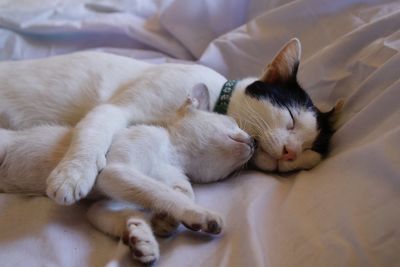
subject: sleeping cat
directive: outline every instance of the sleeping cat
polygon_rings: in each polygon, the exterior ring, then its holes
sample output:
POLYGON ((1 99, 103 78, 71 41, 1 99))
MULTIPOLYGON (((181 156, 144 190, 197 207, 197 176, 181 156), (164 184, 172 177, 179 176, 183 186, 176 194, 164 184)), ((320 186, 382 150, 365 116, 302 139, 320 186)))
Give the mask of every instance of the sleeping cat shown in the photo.
POLYGON ((236 82, 230 81, 214 71, 201 65, 171 64, 154 65, 114 55, 95 52, 85 52, 39 60, 16 62, 4 62, 0 65, 0 125, 12 129, 23 129, 43 124, 76 125, 72 138, 71 144, 64 157, 48 177, 47 186, 47 194, 59 204, 71 204, 85 196, 91 190, 97 174, 105 165, 105 156, 114 135, 117 131, 133 124, 143 123, 150 124, 173 112, 185 98, 189 89, 198 83, 204 83, 209 91, 210 103, 208 107, 227 114, 235 118, 241 128, 253 136, 258 144, 253 161, 260 170, 283 171, 313 168, 327 151, 329 140, 332 134, 332 121, 341 103, 325 114, 316 108, 307 94, 299 85, 296 78, 300 57, 300 42, 296 39, 291 39, 281 50, 267 67, 260 79, 248 78, 236 82))
MULTIPOLYGON (((190 182, 216 181, 227 176, 248 161, 254 152, 254 141, 249 135, 239 128, 235 121, 230 117, 200 110, 208 105, 208 92, 204 85, 197 85, 193 89, 191 96, 170 118, 158 123, 160 126, 140 125, 121 130, 115 135, 107 156, 107 164, 97 177, 93 192, 115 200, 135 203, 158 213, 157 220, 153 220, 153 227, 156 233, 165 235, 168 227, 176 228, 176 222, 181 222, 188 228, 196 231, 200 230, 212 234, 219 234, 222 228, 222 220, 220 216, 194 203, 194 194, 190 182), (169 226, 161 223, 171 223, 171 218, 173 225, 169 226), (165 214, 163 219, 159 214, 165 214)), ((72 130, 66 127, 56 126, 41 126, 30 129, 17 131, 0 129, 0 191, 16 193, 27 193, 46 194, 46 178, 65 153, 71 140, 72 130)), ((134 258, 144 263, 152 262, 158 258, 159 252, 157 243, 143 211, 120 202, 107 200, 93 205, 88 212, 89 219, 97 229, 120 238, 124 233, 127 244, 131 247, 134 258)))

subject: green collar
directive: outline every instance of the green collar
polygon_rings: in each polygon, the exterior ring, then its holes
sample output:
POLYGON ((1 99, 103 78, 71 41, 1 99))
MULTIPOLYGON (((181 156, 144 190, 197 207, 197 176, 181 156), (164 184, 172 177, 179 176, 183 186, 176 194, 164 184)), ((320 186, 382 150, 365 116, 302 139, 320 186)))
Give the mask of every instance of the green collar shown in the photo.
POLYGON ((226 114, 230 100, 230 98, 236 85, 238 81, 236 80, 228 80, 223 86, 222 91, 221 89, 220 95, 214 108, 214 112, 216 112, 222 114, 226 114))

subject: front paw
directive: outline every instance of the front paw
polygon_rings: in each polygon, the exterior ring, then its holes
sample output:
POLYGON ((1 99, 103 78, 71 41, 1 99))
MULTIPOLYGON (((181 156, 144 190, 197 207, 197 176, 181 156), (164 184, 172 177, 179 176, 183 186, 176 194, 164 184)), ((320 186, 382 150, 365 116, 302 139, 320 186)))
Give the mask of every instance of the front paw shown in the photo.
POLYGON ((57 203, 63 205, 70 205, 87 196, 87 195, 93 187, 98 171, 97 162, 92 162, 85 160, 76 160, 72 161, 68 161, 62 162, 52 171, 47 180, 47 195, 57 203))
POLYGON ((219 234, 222 230, 223 226, 223 222, 222 218, 218 215, 212 212, 208 211, 204 209, 189 209, 184 212, 183 217, 182 224, 187 228, 193 231, 201 231, 212 234, 219 234))

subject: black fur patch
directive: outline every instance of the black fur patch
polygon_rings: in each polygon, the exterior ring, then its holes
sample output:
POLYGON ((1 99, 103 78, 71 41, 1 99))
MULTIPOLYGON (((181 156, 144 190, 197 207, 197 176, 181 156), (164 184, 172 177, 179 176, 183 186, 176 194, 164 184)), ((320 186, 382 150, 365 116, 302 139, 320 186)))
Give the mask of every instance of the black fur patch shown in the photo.
POLYGON ((313 144, 312 150, 313 150, 319 153, 324 156, 328 153, 329 149, 329 146, 331 138, 334 132, 332 117, 334 110, 332 109, 331 111, 327 112, 321 112, 317 109, 317 123, 319 131, 319 133, 316 139, 313 144))
POLYGON ((326 155, 329 149, 330 140, 334 132, 331 118, 334 110, 324 113, 319 111, 314 105, 310 97, 298 83, 295 74, 288 81, 271 84, 261 81, 257 81, 249 85, 246 89, 245 93, 248 95, 257 99, 265 99, 271 102, 272 104, 282 108, 299 107, 303 107, 314 112, 317 120, 317 125, 319 130, 319 134, 313 144, 312 149, 322 155, 326 155))
POLYGON ((314 106, 312 101, 308 95, 301 87, 295 79, 290 80, 283 83, 276 83, 272 84, 261 81, 257 81, 249 85, 246 89, 245 93, 248 95, 257 99, 264 99, 269 100, 272 104, 283 108, 297 106, 304 107, 308 109, 313 109, 314 106))

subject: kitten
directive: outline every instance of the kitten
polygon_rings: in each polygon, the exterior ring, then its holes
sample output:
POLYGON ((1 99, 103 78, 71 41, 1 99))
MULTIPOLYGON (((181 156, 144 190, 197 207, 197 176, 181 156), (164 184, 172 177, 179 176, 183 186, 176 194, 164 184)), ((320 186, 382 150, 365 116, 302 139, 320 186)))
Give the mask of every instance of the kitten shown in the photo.
MULTIPOLYGON (((188 228, 196 231, 200 230, 212 234, 219 234, 222 228, 222 220, 220 216, 195 204, 193 190, 190 182, 212 182, 226 177, 249 160, 254 151, 254 141, 248 134, 241 130, 232 118, 222 115, 200 110, 209 104, 208 89, 201 84, 194 87, 191 95, 179 109, 169 118, 155 126, 140 125, 121 130, 115 135, 107 156, 107 164, 97 178, 92 194, 99 194, 115 200, 135 203, 158 213, 158 220, 153 220, 156 233, 167 234, 161 221, 173 224, 172 231, 180 221, 188 228), (160 218, 160 214, 164 214, 165 218, 160 218)), ((43 126, 21 131, 0 130, 0 189, 5 192, 46 194, 46 178, 61 159, 66 151, 72 136, 72 129, 59 126, 43 126)), ((107 201, 93 205, 88 214, 90 221, 101 231, 119 237, 125 233, 126 242, 132 248, 134 258, 144 263, 156 260, 159 255, 158 245, 142 211, 121 203, 107 201)))
POLYGON ((44 59, 18 62, 4 62, 0 64, 0 125, 13 129, 22 129, 44 124, 76 125, 70 146, 63 158, 49 176, 47 194, 59 204, 71 204, 85 196, 91 190, 97 174, 105 165, 105 156, 115 132, 133 124, 143 123, 150 124, 174 112, 195 84, 204 83, 209 90, 209 108, 224 110, 238 122, 241 128, 256 138, 258 145, 253 161, 260 170, 284 171, 313 168, 327 151, 330 137, 333 132, 333 119, 342 104, 338 103, 330 112, 323 113, 316 108, 307 94, 299 85, 296 78, 300 57, 300 42, 296 39, 292 39, 282 49, 268 66, 260 79, 254 78, 243 79, 235 84, 209 68, 200 65, 170 64, 154 65, 114 55, 95 52, 84 52, 44 59))

